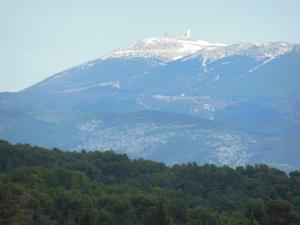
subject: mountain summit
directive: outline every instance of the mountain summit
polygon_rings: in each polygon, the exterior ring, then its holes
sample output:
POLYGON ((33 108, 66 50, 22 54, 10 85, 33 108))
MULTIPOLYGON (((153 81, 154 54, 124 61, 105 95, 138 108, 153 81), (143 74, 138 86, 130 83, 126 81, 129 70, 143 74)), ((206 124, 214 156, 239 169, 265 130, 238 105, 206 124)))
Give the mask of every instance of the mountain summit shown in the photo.
POLYGON ((167 37, 169 36, 148 38, 136 42, 124 48, 115 51, 105 56, 104 58, 119 57, 158 57, 167 61, 178 59, 186 56, 196 52, 202 49, 214 49, 220 47, 226 46, 225 44, 215 43, 210 43, 206 41, 199 40, 191 37, 189 29, 186 34, 181 36, 167 37))

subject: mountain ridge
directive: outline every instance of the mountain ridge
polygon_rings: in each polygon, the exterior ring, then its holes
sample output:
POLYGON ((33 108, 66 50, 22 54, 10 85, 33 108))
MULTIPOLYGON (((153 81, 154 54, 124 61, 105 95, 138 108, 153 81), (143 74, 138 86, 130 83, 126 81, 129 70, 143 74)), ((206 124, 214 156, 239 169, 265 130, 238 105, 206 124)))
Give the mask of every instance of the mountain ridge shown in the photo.
MULTIPOLYGON (((171 57, 167 59, 156 54, 120 55, 105 56, 58 73, 30 87, 19 92, 0 95, 0 137, 13 142, 28 142, 48 147, 58 146, 65 149, 76 150, 83 148, 88 150, 109 149, 127 153, 133 157, 144 157, 168 163, 186 162, 192 159, 200 163, 211 162, 232 165, 265 162, 289 170, 300 167, 299 160, 300 115, 296 108, 300 98, 299 66, 300 52, 298 44, 281 42, 258 44, 215 45, 205 42, 206 47, 180 58, 171 57), (223 124, 221 128, 216 125, 207 128, 204 124, 215 124, 223 124), (207 122, 192 124, 199 119, 207 122), (158 116, 148 117, 154 111, 158 116), (177 114, 176 118, 170 114, 177 114), (186 120, 187 116, 192 119, 186 120)), ((169 49, 174 50, 173 41, 170 47, 151 40, 149 49, 165 47, 168 57, 169 49)), ((180 40, 191 40, 191 37, 184 36, 180 40)), ((166 41, 172 38, 163 37, 166 41)))

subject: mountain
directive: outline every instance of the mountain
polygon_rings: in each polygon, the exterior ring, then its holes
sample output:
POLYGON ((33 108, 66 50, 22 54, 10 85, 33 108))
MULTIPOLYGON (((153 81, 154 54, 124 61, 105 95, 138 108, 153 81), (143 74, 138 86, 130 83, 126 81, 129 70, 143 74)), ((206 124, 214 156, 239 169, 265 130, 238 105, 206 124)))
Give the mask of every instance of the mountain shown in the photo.
POLYGON ((114 149, 115 151, 128 153, 132 157, 142 157, 172 164, 190 161, 195 161, 200 163, 211 162, 221 165, 226 164, 233 166, 257 163, 266 163, 287 170, 300 169, 300 125, 300 64, 300 49, 298 44, 282 42, 260 43, 242 43, 229 45, 211 43, 191 38, 188 32, 185 36, 150 38, 138 41, 127 47, 119 49, 100 58, 58 73, 20 92, 0 94, 0 137, 13 142, 31 143, 48 147, 58 147, 70 150, 103 150, 114 149))

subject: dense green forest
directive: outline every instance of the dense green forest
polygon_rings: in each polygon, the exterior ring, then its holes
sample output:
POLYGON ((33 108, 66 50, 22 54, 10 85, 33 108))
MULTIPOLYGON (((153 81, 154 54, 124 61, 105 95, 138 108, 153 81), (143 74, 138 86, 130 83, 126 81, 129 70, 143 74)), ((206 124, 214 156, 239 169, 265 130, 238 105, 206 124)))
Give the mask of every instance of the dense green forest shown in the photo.
POLYGON ((202 225, 290 225, 300 224, 300 172, 296 171, 287 174, 282 171, 264 165, 260 165, 231 168, 226 166, 220 167, 212 165, 199 165, 191 163, 169 167, 161 163, 141 159, 131 160, 125 155, 117 154, 111 151, 105 152, 65 152, 58 149, 49 150, 28 145, 12 145, 5 141, 0 141, 0 224, 6 225, 13 224, 21 225, 30 224, 40 225, 44 224, 85 225, 165 225, 169 224, 202 225))

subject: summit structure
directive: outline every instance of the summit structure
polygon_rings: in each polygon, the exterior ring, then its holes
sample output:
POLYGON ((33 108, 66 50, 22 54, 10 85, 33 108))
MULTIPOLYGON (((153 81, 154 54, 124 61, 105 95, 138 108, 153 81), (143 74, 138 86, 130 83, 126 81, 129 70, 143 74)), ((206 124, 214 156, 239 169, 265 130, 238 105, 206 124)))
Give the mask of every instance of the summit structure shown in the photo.
POLYGON ((191 32, 189 28, 186 33, 186 37, 191 38, 191 32))

